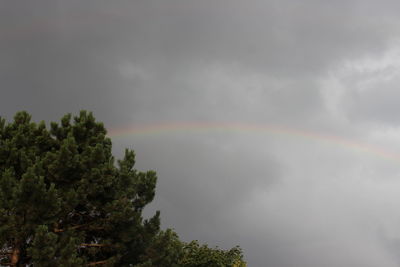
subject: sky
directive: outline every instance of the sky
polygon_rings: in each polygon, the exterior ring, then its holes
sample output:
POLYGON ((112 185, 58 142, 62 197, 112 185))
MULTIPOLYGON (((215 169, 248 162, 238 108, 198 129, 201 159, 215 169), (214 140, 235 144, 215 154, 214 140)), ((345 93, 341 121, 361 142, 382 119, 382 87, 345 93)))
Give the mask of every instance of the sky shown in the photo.
POLYGON ((146 211, 148 216, 161 209, 162 228, 174 228, 183 240, 196 240, 227 249, 236 245, 241 245, 249 267, 400 267, 400 98, 400 2, 388 0, 375 1, 369 0, 324 1, 320 0, 229 0, 137 0, 133 1, 77 0, 0 1, 0 115, 10 121, 18 110, 27 110, 35 121, 55 121, 67 113, 77 114, 81 109, 93 111, 96 118, 105 123, 113 142, 115 156, 121 157, 125 147, 136 150, 138 170, 156 170, 158 175, 156 198, 146 211))

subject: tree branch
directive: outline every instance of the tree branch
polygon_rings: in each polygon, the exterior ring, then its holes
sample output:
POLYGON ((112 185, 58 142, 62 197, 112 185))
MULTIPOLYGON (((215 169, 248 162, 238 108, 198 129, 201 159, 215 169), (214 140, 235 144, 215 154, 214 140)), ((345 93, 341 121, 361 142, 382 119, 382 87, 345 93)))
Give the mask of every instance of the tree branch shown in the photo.
MULTIPOLYGON (((54 228, 54 230, 53 230, 55 233, 64 232, 68 230, 73 230, 82 228, 89 227, 91 223, 87 223, 89 224, 78 225, 72 226, 66 229, 54 228)), ((94 230, 104 230, 104 227, 93 227, 94 230)))
POLYGON ((103 261, 92 262, 87 264, 87 266, 93 266, 106 264, 108 261, 107 260, 103 260, 103 261))
POLYGON ((89 224, 84 224, 82 225, 77 225, 70 227, 67 229, 63 229, 55 228, 54 231, 55 233, 60 232, 64 232, 68 230, 78 229, 84 227, 88 225, 89 224))
POLYGON ((82 247, 109 247, 112 245, 106 244, 90 244, 84 243, 79 245, 82 247))

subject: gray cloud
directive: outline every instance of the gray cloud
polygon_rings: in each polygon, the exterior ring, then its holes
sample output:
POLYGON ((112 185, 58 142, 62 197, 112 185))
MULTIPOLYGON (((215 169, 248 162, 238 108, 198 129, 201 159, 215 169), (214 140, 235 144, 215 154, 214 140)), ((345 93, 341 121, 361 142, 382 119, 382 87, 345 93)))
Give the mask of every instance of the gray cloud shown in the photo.
POLYGON ((135 148, 139 169, 156 169, 159 176, 157 198, 147 212, 161 208, 164 227, 174 227, 185 240, 196 239, 223 247, 241 244, 250 266, 295 267, 375 266, 390 267, 399 265, 398 246, 400 235, 398 208, 398 171, 400 132, 398 128, 398 85, 400 67, 398 3, 394 1, 265 1, 186 1, 181 0, 113 1, 74 1, 0 2, 0 99, 1 115, 10 118, 17 110, 26 109, 37 119, 55 120, 65 113, 88 108, 111 129, 128 126, 176 122, 235 122, 259 125, 282 125, 294 130, 282 134, 246 130, 221 132, 210 129, 204 132, 184 131, 138 136, 114 137, 115 153, 120 156, 124 147, 135 148))

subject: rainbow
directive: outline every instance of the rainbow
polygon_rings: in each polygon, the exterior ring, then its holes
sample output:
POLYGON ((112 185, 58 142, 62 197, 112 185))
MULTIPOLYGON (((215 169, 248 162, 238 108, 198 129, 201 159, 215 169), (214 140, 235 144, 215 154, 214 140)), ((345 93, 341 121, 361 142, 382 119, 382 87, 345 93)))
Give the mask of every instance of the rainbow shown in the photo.
POLYGON ((173 123, 162 123, 135 125, 128 127, 116 128, 109 131, 108 136, 112 138, 119 138, 129 136, 146 136, 157 135, 190 133, 195 134, 213 132, 217 133, 232 132, 244 132, 279 135, 294 137, 299 137, 311 140, 317 140, 341 146, 350 149, 366 153, 388 160, 400 163, 400 154, 389 151, 381 147, 366 143, 359 142, 354 140, 338 136, 292 128, 283 126, 259 124, 239 123, 229 123, 197 122, 175 122, 173 123))

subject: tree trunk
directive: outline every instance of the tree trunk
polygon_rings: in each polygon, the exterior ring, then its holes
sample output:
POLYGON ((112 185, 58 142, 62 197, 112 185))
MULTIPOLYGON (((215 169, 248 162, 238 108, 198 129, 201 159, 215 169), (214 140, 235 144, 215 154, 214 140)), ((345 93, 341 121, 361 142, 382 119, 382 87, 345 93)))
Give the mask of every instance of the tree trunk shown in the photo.
POLYGON ((15 267, 17 267, 20 259, 20 250, 19 246, 15 246, 12 251, 11 257, 10 258, 10 262, 11 262, 10 266, 15 267))

